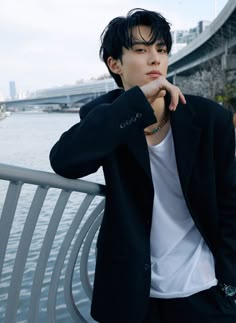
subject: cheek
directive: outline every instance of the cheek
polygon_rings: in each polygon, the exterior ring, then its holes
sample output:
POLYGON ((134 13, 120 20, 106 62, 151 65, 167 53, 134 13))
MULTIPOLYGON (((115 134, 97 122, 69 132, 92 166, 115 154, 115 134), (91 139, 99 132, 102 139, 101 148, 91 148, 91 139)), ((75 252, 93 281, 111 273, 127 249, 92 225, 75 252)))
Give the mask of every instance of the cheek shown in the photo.
POLYGON ((143 60, 141 56, 142 55, 138 56, 126 57, 125 64, 124 64, 127 68, 131 69, 134 68, 132 69, 139 67, 143 64, 144 64, 143 60))
POLYGON ((162 67, 163 71, 167 71, 168 69, 168 59, 166 59, 162 61, 162 67))

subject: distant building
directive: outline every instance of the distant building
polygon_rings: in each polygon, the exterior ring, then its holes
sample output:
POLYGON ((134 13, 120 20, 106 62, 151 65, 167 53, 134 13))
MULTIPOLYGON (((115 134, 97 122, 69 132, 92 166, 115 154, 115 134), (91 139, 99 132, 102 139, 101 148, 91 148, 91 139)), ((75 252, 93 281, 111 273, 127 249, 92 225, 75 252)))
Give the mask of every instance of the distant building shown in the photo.
POLYGON ((202 33, 209 25, 211 23, 208 21, 200 21, 198 24, 198 34, 202 33))
POLYGON ((10 81, 9 84, 9 89, 10 97, 11 99, 15 99, 17 98, 17 94, 16 89, 15 81, 10 81))
POLYGON ((189 29, 190 30, 176 30, 171 32, 173 44, 172 46, 171 55, 173 55, 190 43, 196 38, 209 26, 210 22, 208 21, 199 21, 197 27, 189 29))
POLYGON ((2 92, 0 92, 0 101, 4 101, 5 99, 5 98, 2 92))
POLYGON ((29 96, 30 92, 28 91, 18 90, 17 97, 17 99, 25 99, 29 96))

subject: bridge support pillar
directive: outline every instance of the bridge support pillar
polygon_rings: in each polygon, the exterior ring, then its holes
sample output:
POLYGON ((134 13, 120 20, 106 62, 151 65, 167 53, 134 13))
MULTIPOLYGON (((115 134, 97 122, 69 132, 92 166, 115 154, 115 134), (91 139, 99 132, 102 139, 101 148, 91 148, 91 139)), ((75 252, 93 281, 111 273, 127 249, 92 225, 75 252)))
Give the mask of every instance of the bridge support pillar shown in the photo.
POLYGON ((222 57, 221 61, 222 69, 225 70, 232 70, 236 69, 236 54, 224 54, 222 57))
POLYGON ((172 82, 175 86, 176 84, 176 75, 175 73, 172 79, 172 82))
POLYGON ((72 106, 71 97, 68 95, 66 98, 66 104, 70 109, 72 106))
POLYGON ((4 118, 5 116, 5 107, 2 103, 2 106, 0 103, 0 120, 4 118))
POLYGON ((186 80, 187 77, 185 76, 180 76, 175 74, 173 77, 173 79, 172 83, 177 86, 178 86, 183 82, 181 81, 186 80))

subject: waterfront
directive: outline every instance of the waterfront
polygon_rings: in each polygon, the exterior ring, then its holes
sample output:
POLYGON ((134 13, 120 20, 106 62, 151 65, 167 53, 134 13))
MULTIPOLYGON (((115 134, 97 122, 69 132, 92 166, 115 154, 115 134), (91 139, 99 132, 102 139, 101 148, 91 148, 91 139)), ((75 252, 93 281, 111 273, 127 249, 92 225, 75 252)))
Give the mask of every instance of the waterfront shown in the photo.
MULTIPOLYGON (((52 146, 63 132, 79 121, 79 117, 77 113, 73 114, 49 113, 32 113, 28 112, 26 113, 14 113, 8 118, 1 121, 0 126, 0 162, 35 169, 47 171, 52 171, 48 158, 50 150, 52 146)), ((95 181, 99 183, 104 183, 101 171, 100 170, 96 173, 86 177, 85 179, 95 181)))
MULTIPOLYGON (((50 150, 53 144, 59 137, 61 133, 77 122, 79 118, 77 114, 41 113, 18 113, 6 118, 0 122, 0 162, 2 163, 48 171, 52 171, 49 163, 48 156, 50 150)), ((32 198, 33 193, 27 184, 21 193, 22 197, 17 209, 18 213, 14 224, 12 228, 11 240, 8 246, 6 257, 0 288, 0 322, 3 319, 4 307, 7 297, 7 287, 9 283, 11 271, 14 262, 14 258, 20 233, 24 224, 26 206, 28 205, 32 198)), ((52 191, 48 197, 44 206, 41 217, 38 222, 37 228, 29 256, 27 267, 25 271, 22 283, 22 289, 17 320, 17 322, 25 322, 24 318, 24 311, 28 308, 27 298, 30 292, 28 287, 31 282, 39 248, 43 240, 44 234, 49 220, 47 215, 49 209, 53 209, 55 202, 54 194, 52 191)), ((70 223, 79 200, 73 200, 73 196, 68 206, 58 234, 55 240, 47 269, 46 277, 43 288, 42 293, 40 309, 40 318, 39 322, 46 322, 45 317, 45 313, 47 293, 47 279, 49 279, 48 273, 54 264, 56 253, 60 247, 65 232, 70 223)), ((66 314, 66 309, 63 300, 63 286, 59 286, 57 306, 58 310, 57 322, 73 322, 66 314)), ((88 304, 84 297, 83 292, 77 296, 77 302, 88 320, 88 304)), ((100 183, 103 183, 103 177, 100 169, 96 174, 89 175, 86 179, 100 183)), ((0 181, 0 212, 3 198, 3 194, 6 190, 5 183, 0 181)), ((94 265, 94 259, 92 259, 90 265, 90 272, 94 265)), ((75 280, 75 284, 78 289, 80 288, 79 282, 75 280)))

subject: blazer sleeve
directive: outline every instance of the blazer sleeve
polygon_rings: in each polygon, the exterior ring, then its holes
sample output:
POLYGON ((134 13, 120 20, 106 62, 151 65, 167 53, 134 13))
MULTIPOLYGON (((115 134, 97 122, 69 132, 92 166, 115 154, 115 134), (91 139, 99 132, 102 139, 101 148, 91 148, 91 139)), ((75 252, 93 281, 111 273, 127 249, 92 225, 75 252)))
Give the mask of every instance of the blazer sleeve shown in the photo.
POLYGON ((235 133, 232 121, 232 114, 226 110, 226 117, 220 118, 219 122, 215 124, 218 130, 214 132, 218 134, 215 139, 216 176, 217 186, 217 197, 220 215, 219 231, 220 235, 218 254, 216 258, 216 268, 219 280, 224 283, 236 286, 236 171, 235 148, 235 133))
POLYGON ((81 121, 65 132, 51 150, 49 158, 52 167, 55 172, 62 176, 70 178, 77 178, 82 177, 97 171, 97 170, 103 163, 104 158, 107 156, 121 144, 125 144, 126 140, 131 132, 136 131, 142 131, 147 126, 156 122, 156 119, 152 108, 140 88, 136 87, 124 92, 120 95, 112 103, 103 103, 101 98, 95 102, 100 102, 91 109, 84 108, 83 111, 88 111, 87 114, 83 112, 83 116, 81 121))

